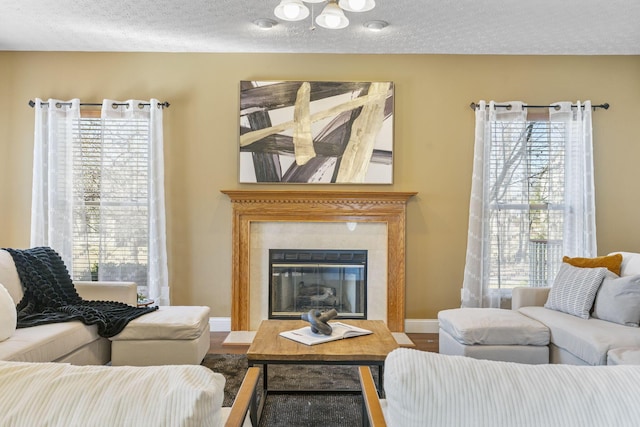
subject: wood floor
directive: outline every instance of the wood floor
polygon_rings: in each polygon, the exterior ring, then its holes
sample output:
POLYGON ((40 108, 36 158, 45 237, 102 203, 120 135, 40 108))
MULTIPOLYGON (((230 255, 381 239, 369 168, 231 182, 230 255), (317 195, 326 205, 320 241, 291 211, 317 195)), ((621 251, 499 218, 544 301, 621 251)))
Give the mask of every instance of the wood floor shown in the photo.
MULTIPOLYGON (((223 345, 223 341, 227 336, 229 332, 211 332, 211 344, 208 353, 211 354, 245 354, 249 347, 245 345, 223 345)), ((407 335, 416 345, 416 349, 424 351, 438 352, 438 334, 414 333, 408 333, 407 335)))

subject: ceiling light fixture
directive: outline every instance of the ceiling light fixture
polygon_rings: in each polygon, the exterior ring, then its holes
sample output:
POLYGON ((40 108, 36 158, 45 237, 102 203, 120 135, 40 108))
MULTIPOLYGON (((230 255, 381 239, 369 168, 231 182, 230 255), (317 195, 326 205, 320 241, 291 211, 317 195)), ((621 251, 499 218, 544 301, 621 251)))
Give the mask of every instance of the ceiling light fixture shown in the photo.
POLYGON ((301 0, 281 0, 280 4, 275 8, 274 13, 278 18, 289 21, 298 21, 306 18, 309 14, 309 9, 303 4, 301 0))
POLYGON ((371 21, 366 22, 362 25, 370 31, 380 31, 389 25, 386 21, 378 20, 373 20, 371 21))
POLYGON ((267 30, 270 29, 276 25, 277 25, 277 22, 271 19, 264 18, 260 18, 253 21, 254 24, 261 29, 267 30))
MULTIPOLYGON (((341 29, 349 26, 349 20, 344 13, 345 10, 351 12, 365 12, 371 10, 375 7, 375 0, 329 0, 319 16, 315 17, 315 22, 321 27, 329 29, 341 29)), ((327 0, 287 0, 281 0, 279 5, 275 8, 274 12, 275 16, 282 20, 291 21, 299 21, 304 19, 309 16, 309 8, 303 3, 325 3, 327 0)))

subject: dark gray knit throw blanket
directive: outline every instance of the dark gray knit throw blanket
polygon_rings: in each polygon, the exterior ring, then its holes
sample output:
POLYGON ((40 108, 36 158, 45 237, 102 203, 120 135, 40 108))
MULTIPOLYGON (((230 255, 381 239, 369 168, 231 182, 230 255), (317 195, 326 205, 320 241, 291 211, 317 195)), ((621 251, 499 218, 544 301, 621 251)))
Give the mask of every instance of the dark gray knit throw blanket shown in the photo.
POLYGON ((61 257, 52 249, 48 247, 38 247, 29 249, 21 250, 5 248, 12 256, 17 269, 20 280, 24 289, 24 295, 22 299, 17 305, 17 327, 21 328, 50 323, 56 323, 74 320, 79 320, 88 325, 97 325, 99 335, 103 337, 111 337, 119 334, 131 320, 157 309, 157 307, 150 307, 138 308, 123 303, 111 301, 86 301, 79 296, 73 284, 67 269, 61 257))

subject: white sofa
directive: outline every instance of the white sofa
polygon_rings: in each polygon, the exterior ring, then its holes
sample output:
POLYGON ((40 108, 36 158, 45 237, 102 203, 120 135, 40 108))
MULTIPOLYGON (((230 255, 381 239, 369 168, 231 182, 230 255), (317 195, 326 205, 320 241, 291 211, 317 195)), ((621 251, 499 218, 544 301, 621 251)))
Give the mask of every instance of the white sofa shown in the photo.
POLYGON ((475 359, 470 357, 445 355, 401 348, 390 353, 386 359, 384 375, 384 390, 387 398, 379 400, 369 366, 358 367, 365 405, 366 420, 370 426, 426 427, 469 426, 505 427, 522 426, 568 427, 637 426, 640 419, 640 406, 637 399, 640 394, 640 365, 608 366, 535 365, 475 359))
MULTIPOLYGON (((88 326, 78 321, 67 322, 41 325, 27 328, 15 329, 9 338, 0 341, 0 360, 28 362, 65 362, 78 365, 103 364, 108 363, 111 359, 111 340, 99 336, 95 325, 88 326)), ((137 291, 136 284, 132 282, 74 282, 77 291, 82 298, 89 300, 106 300, 122 302, 132 305, 137 305, 137 291)), ((4 287, 13 301, 13 309, 15 312, 15 305, 22 299, 23 291, 12 257, 6 250, 0 250, 0 286, 4 287)), ((7 293, 2 292, 5 298, 7 293)))
POLYGON ((201 365, 182 365, 141 367, 81 366, 58 363, 0 362, 0 424, 4 426, 23 427, 115 426, 124 427, 154 427, 251 426, 247 413, 255 393, 260 371, 255 367, 249 369, 231 407, 223 408, 225 377, 201 365))
MULTIPOLYGON (((120 333, 107 339, 99 336, 96 325, 86 325, 79 321, 62 322, 15 329, 16 304, 23 298, 23 289, 12 256, 6 250, 0 250, 0 360, 31 362, 64 362, 80 365, 105 364, 109 362, 115 366, 129 365, 137 366, 191 364, 200 364, 209 349, 210 343, 209 306, 164 306, 130 321, 120 333), (13 330, 11 326, 11 313, 13 317, 13 330)), ((137 288, 134 282, 89 282, 73 281, 76 290, 82 299, 122 302, 133 306, 137 306, 137 288)))
MULTIPOLYGON (((551 288, 541 288, 521 287, 513 289, 512 309, 545 325, 550 330, 549 357, 550 363, 556 363, 580 365, 607 365, 609 353, 617 349, 626 348, 637 348, 640 352, 640 328, 617 323, 592 317, 585 319, 559 311, 544 307, 551 288)), ((623 257, 620 277, 626 277, 640 275, 640 253, 620 252, 623 257)), ((628 293, 617 295, 622 298, 634 298, 635 309, 640 317, 640 300, 637 291, 633 294, 628 293)), ((601 295, 597 295, 594 304, 598 304, 601 295)), ((598 292, 602 292, 602 287, 598 292)))

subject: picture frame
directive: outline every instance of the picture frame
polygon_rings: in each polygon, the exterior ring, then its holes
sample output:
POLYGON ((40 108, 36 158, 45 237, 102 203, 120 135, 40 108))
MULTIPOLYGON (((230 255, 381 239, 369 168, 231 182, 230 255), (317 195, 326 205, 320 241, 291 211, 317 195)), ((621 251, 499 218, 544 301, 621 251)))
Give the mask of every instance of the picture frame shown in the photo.
POLYGON ((239 183, 366 184, 393 184, 394 114, 394 82, 360 82, 302 81, 240 81, 239 139, 239 183))

